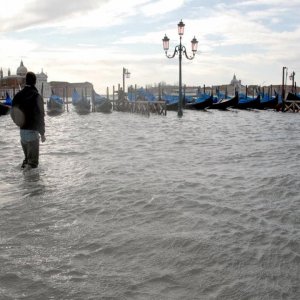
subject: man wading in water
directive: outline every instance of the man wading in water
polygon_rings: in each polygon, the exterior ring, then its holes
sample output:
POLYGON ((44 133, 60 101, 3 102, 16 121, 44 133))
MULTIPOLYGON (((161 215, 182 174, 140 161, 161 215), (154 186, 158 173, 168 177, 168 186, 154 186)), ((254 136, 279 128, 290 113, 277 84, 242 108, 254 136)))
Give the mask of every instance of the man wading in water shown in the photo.
POLYGON ((35 86, 36 82, 36 75, 32 72, 28 72, 26 75, 26 86, 14 96, 12 103, 11 116, 16 125, 20 127, 21 144, 25 157, 21 167, 28 169, 37 167, 39 163, 39 134, 41 137, 41 141, 45 142, 46 138, 45 137, 44 104, 42 96, 38 92, 35 86))

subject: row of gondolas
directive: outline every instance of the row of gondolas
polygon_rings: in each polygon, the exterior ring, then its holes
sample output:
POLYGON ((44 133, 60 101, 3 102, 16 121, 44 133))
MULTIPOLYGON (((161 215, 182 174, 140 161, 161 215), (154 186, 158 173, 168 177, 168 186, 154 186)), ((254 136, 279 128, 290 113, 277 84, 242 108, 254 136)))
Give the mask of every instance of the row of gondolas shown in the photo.
MULTIPOLYGON (((52 116, 62 114, 65 110, 65 101, 61 97, 57 95, 52 91, 52 93, 46 103, 47 114, 52 116)), ((91 101, 85 96, 83 94, 81 95, 74 89, 72 96, 72 105, 74 106, 75 110, 79 114, 87 114, 91 112, 91 101)), ((112 111, 112 103, 106 98, 94 92, 93 91, 92 104, 92 110, 96 112, 102 112, 107 113, 112 111)), ((12 100, 8 93, 6 93, 6 98, 4 102, 0 102, 0 115, 5 115, 9 113, 12 105, 12 100)))
MULTIPOLYGON (((216 109, 225 110, 229 108, 246 109, 270 109, 281 110, 283 103, 280 95, 276 93, 273 95, 260 93, 255 96, 249 96, 245 94, 236 94, 230 97, 223 95, 210 95, 203 93, 196 97, 188 96, 183 96, 183 108, 195 110, 216 109)), ((92 103, 87 97, 82 94, 81 95, 74 89, 72 96, 72 104, 78 114, 87 114, 91 112, 91 106, 93 111, 107 113, 112 111, 112 102, 105 97, 93 92, 92 103)), ((65 103, 63 99, 52 92, 52 94, 46 104, 47 106, 47 115, 59 115, 65 111, 65 103)), ((133 94, 128 94, 128 102, 141 101, 146 101, 153 102, 157 100, 156 96, 141 88, 139 91, 133 94)), ((178 110, 178 95, 174 95, 163 94, 160 99, 166 102, 166 110, 178 110)), ((9 113, 12 103, 13 102, 7 92, 5 102, 0 102, 0 115, 4 115, 9 113)), ((300 100, 300 95, 288 93, 286 100, 300 100)))
MULTIPOLYGON (((200 93, 196 96, 190 96, 184 95, 182 106, 185 109, 197 110, 212 109, 227 110, 228 108, 247 109, 270 109, 281 110, 283 106, 282 97, 278 93, 274 92, 274 94, 257 92, 257 94, 252 96, 236 92, 234 96, 228 96, 225 94, 220 93, 214 94, 200 93)), ((152 102, 158 99, 150 92, 142 88, 132 93, 127 94, 129 102, 142 100, 152 102)), ((178 106, 179 98, 178 94, 169 94, 163 93, 161 96, 161 100, 165 101, 167 110, 178 110, 178 106)), ((300 95, 289 93, 285 99, 286 101, 293 100, 300 100, 300 95)))
MULTIPOLYGON (((255 96, 248 96, 244 94, 240 94, 236 93, 235 95, 230 97, 224 96, 215 96, 206 94, 202 94, 196 97, 183 97, 183 108, 186 109, 198 110, 211 109, 227 110, 228 108, 247 109, 270 109, 281 110, 282 106, 282 100, 280 95, 275 92, 275 95, 263 94, 258 94, 255 96)), ((163 97, 167 104, 167 110, 178 110, 178 96, 164 95, 163 97)), ((300 101, 300 98, 298 95, 288 94, 286 100, 297 97, 300 101)))

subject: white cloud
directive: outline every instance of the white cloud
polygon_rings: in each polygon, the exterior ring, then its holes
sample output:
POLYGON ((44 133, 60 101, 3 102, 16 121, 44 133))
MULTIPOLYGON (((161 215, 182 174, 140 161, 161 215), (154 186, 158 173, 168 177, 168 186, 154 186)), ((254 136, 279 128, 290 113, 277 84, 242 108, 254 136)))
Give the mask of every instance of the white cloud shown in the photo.
POLYGON ((129 83, 145 84, 163 81, 174 83, 178 81, 178 58, 167 60, 162 47, 162 39, 165 33, 170 37, 170 52, 178 43, 177 24, 181 17, 186 25, 183 42, 189 52, 191 40, 195 34, 199 42, 199 51, 193 61, 183 60, 183 78, 186 83, 197 84, 211 84, 228 82, 235 71, 244 81, 269 81, 278 84, 276 70, 286 65, 300 69, 298 50, 300 46, 300 27, 298 21, 293 24, 282 22, 282 14, 293 15, 300 9, 300 2, 292 0, 288 2, 271 0, 235 1, 220 5, 218 1, 211 0, 210 5, 199 7, 199 2, 195 0, 174 0, 171 4, 165 0, 138 0, 122 1, 116 0, 98 1, 94 0, 72 1, 51 0, 47 1, 27 0, 4 2, 10 6, 10 15, 1 10, 0 43, 6 46, 0 47, 1 64, 4 69, 10 67, 14 73, 22 58, 26 66, 34 71, 40 71, 42 67, 48 74, 49 80, 90 81, 99 89, 103 90, 107 86, 121 82, 122 67, 128 67, 132 74, 129 83), (44 41, 47 33, 47 42, 44 41), (260 5, 265 5, 263 10, 260 5), (274 23, 278 28, 273 28, 274 23))
POLYGON ((147 17, 156 16, 154 15, 164 14, 168 13, 180 8, 184 3, 186 1, 182 0, 180 0, 172 1, 170 4, 170 0, 160 0, 158 1, 151 1, 151 3, 145 5, 141 8, 141 12, 147 17))

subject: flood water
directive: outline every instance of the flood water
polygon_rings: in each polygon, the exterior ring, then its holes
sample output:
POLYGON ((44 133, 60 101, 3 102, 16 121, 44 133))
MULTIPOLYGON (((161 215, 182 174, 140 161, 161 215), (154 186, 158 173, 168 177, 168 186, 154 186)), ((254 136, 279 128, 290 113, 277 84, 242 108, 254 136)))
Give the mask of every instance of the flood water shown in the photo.
POLYGON ((46 142, 41 144, 39 169, 24 172, 19 169, 24 156, 19 141, 19 132, 9 116, 0 116, 0 300, 21 299, 33 300, 48 299, 223 299, 227 300, 254 299, 300 299, 300 141, 299 137, 300 114, 269 111, 184 111, 184 118, 178 118, 176 112, 168 112, 167 116, 146 116, 119 112, 109 114, 95 113, 80 116, 71 110, 59 116, 46 118, 46 142))

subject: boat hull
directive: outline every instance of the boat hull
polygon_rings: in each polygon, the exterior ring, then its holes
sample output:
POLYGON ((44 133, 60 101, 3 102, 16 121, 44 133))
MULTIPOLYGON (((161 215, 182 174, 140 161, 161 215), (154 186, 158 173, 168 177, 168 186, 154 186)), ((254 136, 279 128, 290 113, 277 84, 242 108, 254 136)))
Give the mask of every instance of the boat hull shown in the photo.
POLYGON ((77 103, 75 107, 75 111, 79 114, 86 114, 90 113, 91 106, 89 102, 85 101, 81 101, 77 103))
POLYGON ((211 95, 210 97, 202 101, 197 101, 193 103, 189 103, 185 104, 184 108, 186 109, 197 110, 203 110, 211 106, 212 106, 213 102, 213 98, 211 95))
POLYGON ((230 107, 234 107, 238 105, 239 99, 238 95, 237 95, 232 98, 228 99, 226 99, 222 100, 216 103, 214 103, 208 108, 213 109, 225 110, 228 109, 230 107))
POLYGON ((95 111, 97 112, 110 113, 112 110, 112 105, 111 101, 107 100, 103 101, 99 103, 96 102, 95 105, 95 111))
POLYGON ((64 103, 60 103, 55 101, 50 99, 47 103, 47 114, 50 115, 57 115, 61 114, 65 111, 65 107, 64 103))
POLYGON ((235 108, 242 109, 259 109, 260 107, 260 96, 257 96, 256 98, 249 100, 245 100, 241 99, 235 107, 235 108))
POLYGON ((259 109, 276 109, 278 107, 279 99, 278 95, 276 95, 276 96, 266 101, 261 100, 260 103, 259 109))
POLYGON ((10 109, 11 107, 2 103, 0 103, 0 115, 7 115, 10 111, 10 109))

